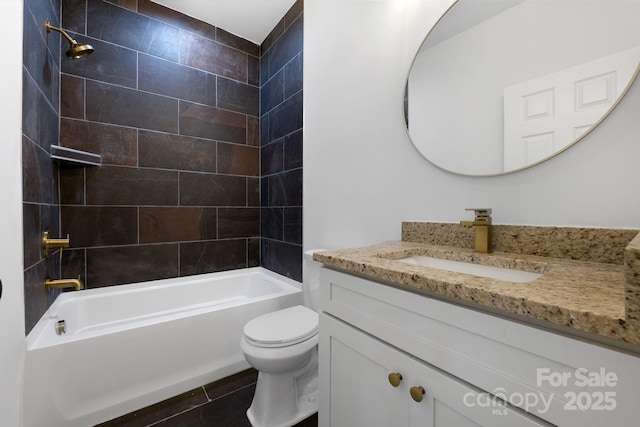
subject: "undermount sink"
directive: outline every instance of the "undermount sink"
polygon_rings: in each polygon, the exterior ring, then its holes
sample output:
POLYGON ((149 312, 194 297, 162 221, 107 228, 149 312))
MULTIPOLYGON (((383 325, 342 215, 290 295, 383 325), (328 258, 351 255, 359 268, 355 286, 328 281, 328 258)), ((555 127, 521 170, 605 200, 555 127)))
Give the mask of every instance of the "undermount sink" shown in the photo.
POLYGON ((405 263, 424 266, 431 268, 467 274, 500 280, 521 283, 526 283, 531 282, 543 275, 538 273, 485 265, 443 259, 426 256, 411 256, 395 260, 405 263))

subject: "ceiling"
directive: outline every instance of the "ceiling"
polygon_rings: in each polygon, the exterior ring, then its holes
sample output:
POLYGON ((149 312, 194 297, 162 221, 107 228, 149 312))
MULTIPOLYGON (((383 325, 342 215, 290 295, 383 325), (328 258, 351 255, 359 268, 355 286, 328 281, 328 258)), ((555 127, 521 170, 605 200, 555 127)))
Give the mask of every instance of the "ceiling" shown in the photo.
POLYGON ((260 45, 275 26, 295 2, 295 0, 153 0, 154 2, 210 24, 260 45))

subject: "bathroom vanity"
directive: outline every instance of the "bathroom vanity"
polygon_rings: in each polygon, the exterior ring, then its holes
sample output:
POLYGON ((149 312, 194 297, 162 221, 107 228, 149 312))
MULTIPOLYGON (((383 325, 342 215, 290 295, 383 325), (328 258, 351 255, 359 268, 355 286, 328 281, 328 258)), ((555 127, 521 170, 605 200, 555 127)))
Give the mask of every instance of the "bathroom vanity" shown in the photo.
MULTIPOLYGON (((313 257, 325 265, 321 273, 320 364, 320 426, 360 426, 573 426, 635 426, 640 412, 637 387, 640 382, 640 358, 637 352, 639 338, 633 316, 625 318, 630 292, 626 282, 637 277, 620 263, 572 260, 523 254, 494 253, 483 258, 464 248, 404 241, 365 248, 319 253, 313 257), (468 263, 487 263, 489 259, 509 259, 511 269, 525 270, 537 267, 542 276, 527 283, 516 283, 406 263, 397 259, 415 255, 435 254, 441 257, 458 257, 468 263), (575 305, 588 298, 592 303, 580 311, 575 305), (558 289, 548 288, 556 277, 558 289), (581 289, 584 293, 571 298, 571 293, 581 289)), ((636 237, 626 250, 631 252, 629 263, 636 266, 640 238, 636 237)))

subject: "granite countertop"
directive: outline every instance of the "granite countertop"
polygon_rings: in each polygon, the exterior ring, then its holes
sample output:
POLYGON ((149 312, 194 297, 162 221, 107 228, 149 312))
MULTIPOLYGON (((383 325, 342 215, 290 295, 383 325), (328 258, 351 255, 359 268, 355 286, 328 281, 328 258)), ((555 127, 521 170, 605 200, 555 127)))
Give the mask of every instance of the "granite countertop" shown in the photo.
POLYGON ((640 344, 640 323, 637 309, 640 305, 640 234, 624 250, 624 263, 597 262, 526 254, 501 252, 486 254, 474 253, 472 249, 416 242, 394 242, 359 248, 314 253, 314 259, 325 266, 397 286, 405 289, 477 304, 484 307, 564 326, 634 344, 640 344), (529 283, 518 283, 447 271, 401 262, 396 259, 416 255, 422 255, 543 273, 540 277, 529 283))

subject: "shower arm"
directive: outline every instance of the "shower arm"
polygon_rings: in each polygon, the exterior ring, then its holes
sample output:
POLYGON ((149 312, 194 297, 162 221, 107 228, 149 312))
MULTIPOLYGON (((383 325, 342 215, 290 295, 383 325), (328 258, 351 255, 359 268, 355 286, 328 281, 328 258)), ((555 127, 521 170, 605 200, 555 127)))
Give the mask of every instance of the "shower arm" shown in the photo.
POLYGON ((49 20, 45 21, 45 26, 48 33, 52 30, 54 30, 60 33, 67 39, 70 44, 74 46, 78 45, 78 42, 68 35, 65 31, 60 28, 51 25, 49 20))

